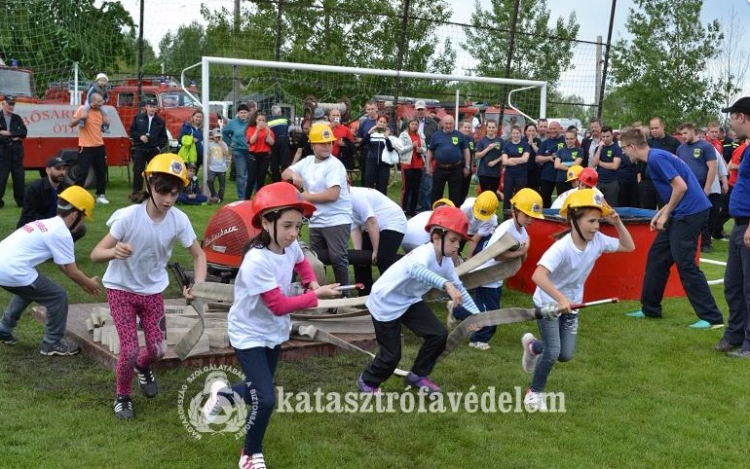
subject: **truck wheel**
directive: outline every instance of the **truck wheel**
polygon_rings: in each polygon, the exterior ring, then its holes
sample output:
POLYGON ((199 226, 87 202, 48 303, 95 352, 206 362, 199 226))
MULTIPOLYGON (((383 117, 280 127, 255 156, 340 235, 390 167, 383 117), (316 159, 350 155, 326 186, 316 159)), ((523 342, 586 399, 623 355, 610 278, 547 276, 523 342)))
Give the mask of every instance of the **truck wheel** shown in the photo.
MULTIPOLYGON (((80 173, 80 166, 77 161, 73 161, 69 167, 66 175, 65 180, 68 185, 73 185, 76 179, 80 173)), ((84 187, 89 188, 94 187, 95 183, 95 178, 93 166, 89 168, 88 174, 85 180, 84 187)))

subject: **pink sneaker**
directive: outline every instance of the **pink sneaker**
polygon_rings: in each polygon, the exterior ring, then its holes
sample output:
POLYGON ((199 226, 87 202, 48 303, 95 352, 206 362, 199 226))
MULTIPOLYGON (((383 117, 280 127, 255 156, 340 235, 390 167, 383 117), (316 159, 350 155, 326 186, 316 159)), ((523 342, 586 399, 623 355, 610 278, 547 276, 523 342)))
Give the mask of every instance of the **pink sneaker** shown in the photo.
POLYGON ((380 394, 382 390, 378 387, 375 387, 368 384, 364 381, 362 373, 357 380, 357 385, 361 392, 369 394, 380 394))
POLYGON ((430 394, 438 394, 442 392, 441 388, 437 384, 433 382, 427 377, 421 377, 411 372, 404 378, 405 384, 410 387, 417 389, 424 389, 430 394))

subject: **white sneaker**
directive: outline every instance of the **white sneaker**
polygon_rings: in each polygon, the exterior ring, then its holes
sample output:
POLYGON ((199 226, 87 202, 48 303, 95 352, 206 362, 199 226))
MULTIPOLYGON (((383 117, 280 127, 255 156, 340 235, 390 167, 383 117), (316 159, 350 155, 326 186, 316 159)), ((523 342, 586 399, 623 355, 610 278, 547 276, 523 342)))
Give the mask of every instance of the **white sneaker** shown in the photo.
POLYGON ((486 351, 491 349, 491 347, 488 343, 482 342, 470 342, 469 345, 470 347, 475 348, 482 351, 486 351))
POLYGON ((218 395, 220 391, 229 387, 229 384, 225 381, 220 379, 213 382, 210 387, 210 396, 209 398, 202 408, 201 413, 205 423, 213 423, 222 412, 225 407, 221 404, 226 404, 226 399, 222 398, 218 395))
POLYGON ((533 373, 535 367, 539 357, 539 355, 534 355, 531 347, 532 343, 537 339, 530 333, 526 333, 522 336, 521 341, 523 350, 522 361, 522 367, 525 372, 530 374, 533 373))
POLYGON ((451 300, 446 303, 447 314, 446 323, 448 329, 454 329, 457 325, 459 321, 453 316, 454 302, 451 300))
POLYGON ((96 202, 100 204, 106 205, 110 203, 106 198, 104 195, 100 195, 96 198, 96 202))
POLYGON ((531 413, 536 412, 547 412, 548 410, 546 405, 544 393, 533 392, 529 389, 524 399, 524 405, 527 411, 531 413))
POLYGON ((244 451, 239 462, 239 469, 267 469, 264 458, 262 453, 256 453, 250 456, 244 454, 244 451))

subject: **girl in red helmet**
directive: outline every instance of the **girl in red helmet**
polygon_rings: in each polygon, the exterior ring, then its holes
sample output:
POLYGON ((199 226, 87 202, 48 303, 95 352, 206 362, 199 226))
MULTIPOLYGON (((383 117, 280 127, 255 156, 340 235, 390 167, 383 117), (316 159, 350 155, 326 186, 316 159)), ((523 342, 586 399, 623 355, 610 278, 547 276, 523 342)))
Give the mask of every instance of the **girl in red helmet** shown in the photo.
POLYGON ((603 195, 596 186, 598 182, 598 174, 594 168, 582 168, 578 165, 575 165, 568 169, 568 174, 567 181, 574 187, 560 194, 559 194, 551 206, 552 209, 561 209, 569 196, 576 191, 580 189, 593 189, 598 195, 603 196, 603 195))
POLYGON ((379 393, 379 386, 390 377, 396 368, 401 357, 401 326, 405 326, 424 340, 410 372, 404 379, 406 385, 418 389, 423 389, 428 393, 441 393, 440 387, 428 378, 438 358, 446 347, 447 329, 422 299, 423 295, 433 288, 444 290, 457 305, 463 305, 471 314, 477 314, 479 310, 458 278, 455 272, 452 257, 458 250, 462 239, 468 239, 468 220, 461 210, 455 207, 444 206, 436 208, 424 228, 430 233, 430 243, 419 246, 394 264, 380 276, 373 286, 366 305, 372 317, 379 349, 377 354, 358 379, 358 387, 362 392, 379 393))
POLYGON ((297 241, 304 219, 311 216, 316 207, 304 200, 294 185, 284 182, 279 182, 262 187, 253 198, 253 226, 263 231, 249 242, 235 282, 234 301, 228 315, 228 334, 246 379, 230 388, 226 381, 218 380, 212 384, 210 398, 204 407, 203 414, 207 421, 213 421, 222 410, 219 402, 233 402, 235 395, 246 402, 248 408, 245 441, 238 467, 245 469, 266 468, 261 446, 276 401, 273 380, 280 354, 281 344, 289 339, 290 323, 289 313, 317 306, 319 298, 332 298, 341 295, 336 289, 338 284, 320 286, 297 241), (295 271, 300 277, 306 293, 296 294, 296 286, 291 283, 295 271))

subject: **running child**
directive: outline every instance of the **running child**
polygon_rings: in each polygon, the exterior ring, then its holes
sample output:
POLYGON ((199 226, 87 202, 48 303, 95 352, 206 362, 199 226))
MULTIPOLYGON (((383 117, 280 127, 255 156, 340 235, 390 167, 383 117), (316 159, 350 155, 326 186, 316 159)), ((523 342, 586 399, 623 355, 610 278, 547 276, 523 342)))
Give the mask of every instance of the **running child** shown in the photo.
POLYGON ((454 207, 442 206, 433 212, 425 228, 430 234, 430 243, 419 246, 391 266, 374 284, 366 305, 372 317, 379 351, 357 380, 358 388, 364 393, 380 393, 379 386, 392 375, 401 358, 401 326, 405 326, 424 340, 410 372, 404 379, 405 385, 431 393, 441 393, 441 388, 428 378, 438 358, 445 349, 447 337, 447 330, 421 297, 433 288, 444 290, 456 305, 463 305, 472 314, 479 313, 477 307, 455 273, 452 257, 457 253, 462 239, 467 239, 468 221, 462 211, 454 207))
MULTIPOLYGON (((132 377, 137 373, 140 390, 148 399, 158 395, 158 387, 150 365, 162 357, 166 350, 164 305, 162 293, 170 283, 166 269, 175 241, 190 250, 194 262, 195 282, 204 282, 206 275, 206 260, 190 221, 185 213, 173 206, 182 188, 189 183, 185 166, 179 156, 167 153, 155 156, 149 163, 144 172, 146 190, 133 198, 134 204, 116 211, 107 222, 110 230, 92 251, 91 258, 94 262, 109 262, 103 280, 112 317, 116 327, 121 348, 116 368, 116 399, 114 403, 115 417, 122 419, 133 419, 134 412, 131 394, 132 377), (145 335, 146 348, 139 351, 136 318, 139 318, 145 335)), ((191 299, 189 287, 183 287, 183 296, 191 299)))
POLYGON ((557 319, 539 319, 538 323, 542 340, 537 339, 530 333, 525 333, 521 340, 523 349, 522 368, 528 373, 533 373, 532 381, 523 403, 529 411, 547 411, 544 393, 548 377, 556 361, 567 362, 573 358, 578 330, 578 310, 571 310, 571 305, 583 302, 583 287, 598 257, 603 253, 628 252, 635 250, 633 239, 616 212, 603 202, 603 198, 591 189, 583 189, 571 194, 559 214, 567 219, 568 229, 558 235, 558 239, 542 256, 532 277, 537 287, 533 296, 534 305, 540 308, 554 303, 562 314, 557 319), (608 237, 599 232, 601 219, 614 225, 619 238, 608 237))
POLYGON ((95 203, 92 194, 79 186, 71 186, 58 195, 56 217, 32 221, 22 226, 0 242, 0 250, 3 254, 3 267, 0 271, 0 287, 12 294, 0 323, 0 343, 12 345, 19 341, 13 332, 24 311, 32 301, 46 307, 46 318, 45 335, 40 347, 40 354, 69 356, 79 353, 80 347, 64 337, 68 311, 68 297, 65 289, 37 271, 36 266, 50 259, 71 279, 88 293, 95 296, 101 293, 97 277, 87 277, 76 265, 72 232, 82 226, 83 217, 91 219, 95 203))
POLYGON ((202 410, 206 421, 213 421, 222 410, 221 402, 233 402, 235 394, 247 403, 247 408, 253 407, 253 412, 248 412, 244 445, 239 464, 240 469, 265 469, 263 441, 275 404, 274 376, 279 359, 281 344, 289 340, 290 312, 317 307, 319 298, 331 298, 340 296, 335 284, 320 286, 297 241, 304 219, 312 215, 315 207, 304 199, 294 186, 286 182, 278 182, 265 186, 258 191, 252 202, 253 213, 252 224, 262 232, 248 244, 236 279, 234 301, 228 315, 228 331, 230 340, 245 375, 245 381, 230 388, 225 380, 217 380, 211 387, 211 396, 202 410), (300 276, 305 293, 295 295, 292 277, 295 272, 300 276))

